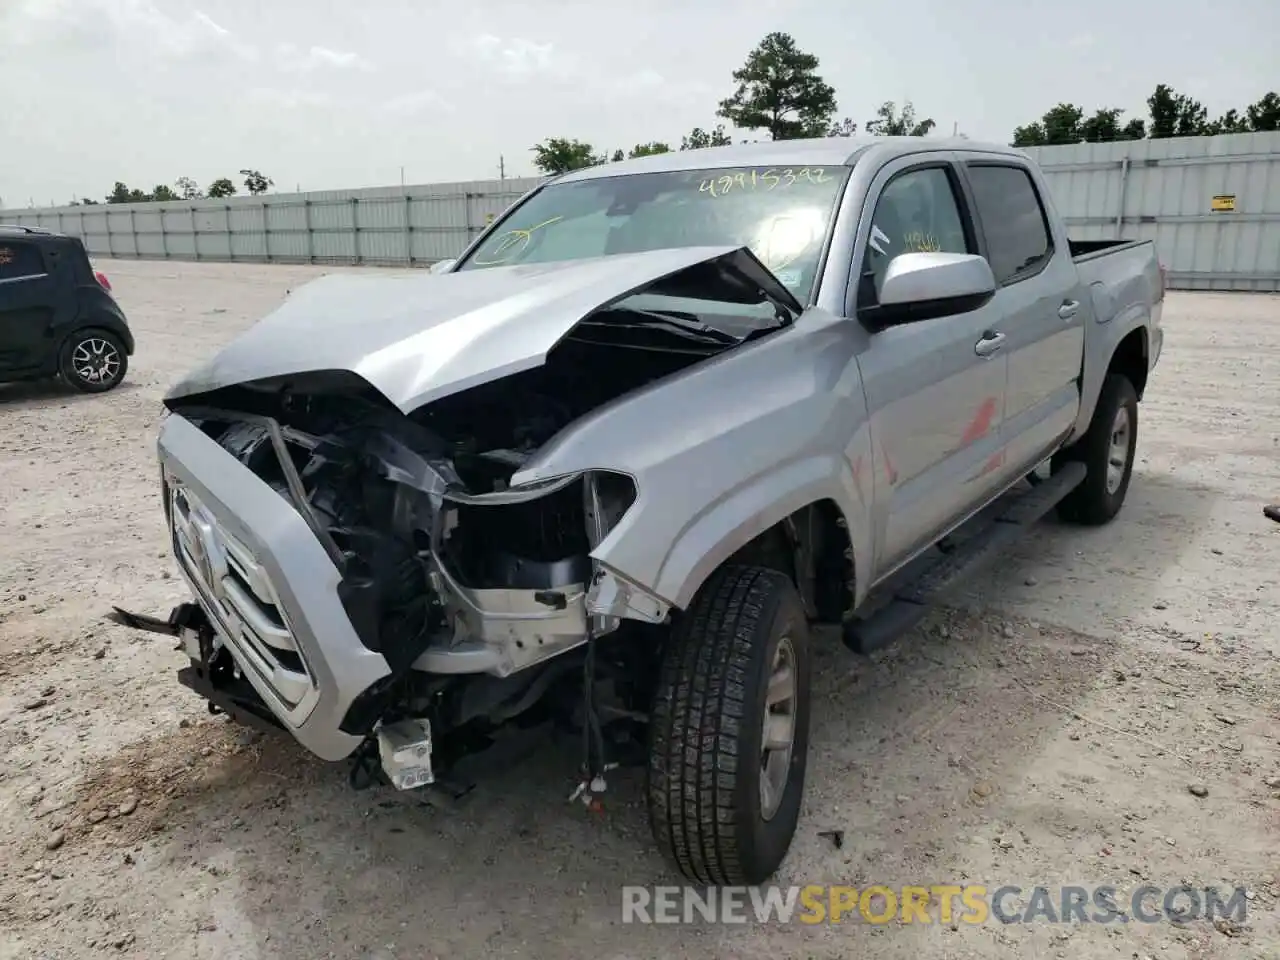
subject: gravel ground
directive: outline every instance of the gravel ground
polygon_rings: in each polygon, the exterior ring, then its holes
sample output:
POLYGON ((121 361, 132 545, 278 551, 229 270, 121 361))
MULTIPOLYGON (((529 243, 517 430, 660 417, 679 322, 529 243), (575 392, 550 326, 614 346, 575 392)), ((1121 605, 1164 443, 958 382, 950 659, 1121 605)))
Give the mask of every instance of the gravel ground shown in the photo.
POLYGON ((1140 462, 1123 515, 1107 529, 1084 531, 1050 524, 917 632, 872 660, 854 658, 830 641, 819 645, 809 797, 780 883, 1110 885, 1126 893, 1139 885, 1248 888, 1246 923, 907 924, 622 926, 620 885, 676 883, 650 842, 636 773, 619 778, 602 817, 565 802, 577 756, 556 746, 495 778, 448 812, 413 795, 348 789, 344 769, 311 760, 289 741, 252 736, 214 717, 172 678, 182 659, 168 644, 102 621, 112 602, 162 614, 186 596, 165 547, 152 448, 164 386, 254 320, 320 268, 130 262, 103 262, 141 343, 127 384, 105 397, 74 396, 52 385, 0 385, 0 941, 0 957, 364 958, 485 957, 877 957, 1274 958, 1280 955, 1277 814, 1280 810, 1280 640, 1272 624, 1280 530, 1261 516, 1261 503, 1279 497, 1280 297, 1171 293, 1165 354, 1141 411, 1140 462))

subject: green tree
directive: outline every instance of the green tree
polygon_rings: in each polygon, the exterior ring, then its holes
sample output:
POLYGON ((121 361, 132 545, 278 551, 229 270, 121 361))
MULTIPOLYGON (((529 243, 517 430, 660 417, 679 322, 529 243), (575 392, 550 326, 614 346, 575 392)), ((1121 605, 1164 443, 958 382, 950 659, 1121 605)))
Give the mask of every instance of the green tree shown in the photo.
POLYGON ((851 137, 856 135, 858 124, 847 117, 842 120, 832 124, 829 128, 826 134, 829 137, 851 137))
POLYGON ((1246 114, 1248 118, 1249 129, 1256 132, 1280 130, 1280 93, 1272 91, 1265 94, 1256 102, 1246 108, 1246 114))
POLYGON ((663 142, 654 141, 648 143, 638 144, 632 148, 628 155, 629 158, 635 158, 662 154, 671 152, 670 146, 663 142))
POLYGON ((1133 118, 1127 122, 1121 131, 1121 139, 1128 140, 1138 140, 1145 139, 1147 135, 1146 128, 1146 122, 1141 118, 1133 118))
POLYGON ((1041 120, 1046 134, 1046 143, 1051 145, 1080 143, 1084 138, 1081 126, 1084 119, 1084 109, 1074 104, 1060 103, 1044 113, 1041 120))
POLYGON ((605 157, 596 156, 594 149, 590 144, 576 140, 552 137, 531 148, 535 154, 534 165, 545 174, 555 175, 605 162, 605 157))
POLYGON ((732 140, 725 130, 723 124, 719 124, 709 132, 699 127, 695 128, 682 138, 680 150, 698 149, 730 145, 732 140))
POLYGON ((1138 117, 1121 125, 1121 117, 1125 111, 1120 108, 1100 108, 1086 119, 1083 107, 1068 103, 1061 103, 1046 112, 1039 121, 1015 129, 1011 145, 1018 147, 1070 144, 1082 142, 1101 142, 1140 139, 1145 137, 1145 122, 1138 117))
POLYGON ((211 198, 223 198, 233 196, 236 192, 236 188, 234 183, 228 178, 219 178, 210 185, 207 191, 207 196, 211 198))
POLYGON ((181 198, 187 200, 197 199, 203 197, 203 193, 193 179, 189 177, 181 177, 174 183, 181 198))
POLYGON ((1248 118, 1242 115, 1235 109, 1229 109, 1220 117, 1208 123, 1205 131, 1207 135, 1214 135, 1249 132, 1251 128, 1248 118))
POLYGON ((131 202, 130 190, 125 183, 116 180, 112 192, 105 197, 107 204, 121 204, 131 202))
POLYGON ((1199 102, 1186 95, 1176 93, 1171 87, 1160 83, 1147 101, 1151 121, 1150 136, 1154 139, 1176 137, 1202 136, 1210 132, 1206 108, 1199 102))
POLYGON ((170 201, 180 199, 179 195, 171 188, 166 185, 158 185, 153 189, 150 199, 157 201, 170 201))
POLYGON ((829 129, 837 106, 834 89, 817 74, 818 58, 799 49, 791 35, 774 31, 767 35, 748 56, 745 64, 731 75, 738 85, 732 96, 721 101, 717 114, 740 129, 768 131, 772 140, 782 140, 824 136, 829 129))
POLYGON ((243 169, 238 172, 244 177, 245 187, 251 195, 256 196, 266 193, 269 187, 274 186, 274 181, 255 169, 243 169))
POLYGON ((877 136, 925 136, 935 128, 937 123, 932 119, 917 120, 913 104, 909 101, 904 102, 900 113, 893 101, 886 101, 878 108, 876 118, 865 124, 866 131, 877 136))
POLYGON ((1108 142, 1124 139, 1119 117, 1125 112, 1122 108, 1102 108, 1095 111, 1093 115, 1081 121, 1078 126, 1078 131, 1081 139, 1087 142, 1108 142))
POLYGON ((623 150, 617 149, 610 155, 609 162, 619 162, 627 158, 623 150))
POLYGON ((1031 124, 1018 127, 1014 131, 1011 142, 1012 146, 1020 148, 1032 147, 1046 145, 1046 134, 1043 123, 1038 121, 1031 124))

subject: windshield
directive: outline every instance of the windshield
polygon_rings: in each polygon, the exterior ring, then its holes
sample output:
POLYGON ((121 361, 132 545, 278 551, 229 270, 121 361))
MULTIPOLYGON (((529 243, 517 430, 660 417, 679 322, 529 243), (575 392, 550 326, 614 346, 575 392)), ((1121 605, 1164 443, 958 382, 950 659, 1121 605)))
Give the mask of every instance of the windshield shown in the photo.
POLYGON ((801 302, 807 302, 815 282, 819 260, 849 168, 843 167, 743 168, 635 174, 549 185, 518 206, 457 269, 466 270, 526 263, 543 263, 690 246, 747 246, 801 302))

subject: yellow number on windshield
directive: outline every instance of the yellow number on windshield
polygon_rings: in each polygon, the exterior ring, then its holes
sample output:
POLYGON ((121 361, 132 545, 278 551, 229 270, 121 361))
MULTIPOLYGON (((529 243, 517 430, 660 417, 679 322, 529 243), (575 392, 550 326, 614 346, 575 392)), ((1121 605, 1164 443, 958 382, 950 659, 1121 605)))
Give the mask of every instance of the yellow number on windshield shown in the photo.
POLYGON ((481 266, 502 265, 510 262, 527 247, 535 232, 563 220, 564 216, 557 216, 528 228, 512 229, 496 237, 497 245, 488 255, 488 259, 477 258, 472 261, 474 265, 481 266))

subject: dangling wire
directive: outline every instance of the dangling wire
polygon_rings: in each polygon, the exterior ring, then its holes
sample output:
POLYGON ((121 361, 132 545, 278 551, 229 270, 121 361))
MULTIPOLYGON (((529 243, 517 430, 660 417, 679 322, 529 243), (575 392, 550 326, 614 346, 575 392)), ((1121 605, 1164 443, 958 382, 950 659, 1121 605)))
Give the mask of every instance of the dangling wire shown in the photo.
POLYGON ((569 801, 580 800, 590 808, 595 802, 594 794, 604 792, 607 785, 603 775, 618 765, 607 762, 604 737, 595 702, 595 643, 594 632, 588 620, 586 647, 583 669, 583 728, 584 776, 571 796, 569 801))
POLYGON ((595 642, 594 631, 588 619, 585 660, 584 658, 584 738, 586 772, 588 779, 594 779, 603 773, 605 768, 605 744, 595 700, 595 642))

